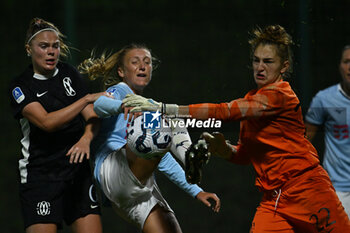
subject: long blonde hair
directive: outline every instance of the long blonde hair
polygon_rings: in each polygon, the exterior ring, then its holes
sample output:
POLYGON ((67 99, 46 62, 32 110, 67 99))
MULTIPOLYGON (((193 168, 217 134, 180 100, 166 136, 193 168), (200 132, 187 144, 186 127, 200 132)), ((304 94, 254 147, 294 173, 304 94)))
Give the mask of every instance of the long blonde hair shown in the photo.
MULTIPOLYGON (((98 78, 102 78, 102 82, 105 88, 107 88, 118 83, 122 80, 117 71, 119 67, 123 68, 125 55, 131 50, 136 49, 146 49, 151 53, 150 49, 148 49, 145 45, 141 44, 136 44, 132 43, 132 44, 126 46, 111 55, 106 55, 106 52, 102 53, 102 54, 99 58, 95 58, 93 51, 90 58, 84 60, 78 67, 79 72, 83 74, 88 74, 89 79, 94 80, 98 78)), ((152 64, 160 61, 152 56, 152 64)))
POLYGON ((257 28, 252 31, 253 38, 248 41, 251 46, 251 56, 252 58, 256 49, 260 44, 266 45, 275 45, 277 54, 281 59, 282 64, 285 61, 289 61, 289 67, 287 71, 283 74, 283 78, 289 77, 292 72, 293 56, 291 46, 293 43, 292 38, 281 25, 270 25, 263 29, 257 28))

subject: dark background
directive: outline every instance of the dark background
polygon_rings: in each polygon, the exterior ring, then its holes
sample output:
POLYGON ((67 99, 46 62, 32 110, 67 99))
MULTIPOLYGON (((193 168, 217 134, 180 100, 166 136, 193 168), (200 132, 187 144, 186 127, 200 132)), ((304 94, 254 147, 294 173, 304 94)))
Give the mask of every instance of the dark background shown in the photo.
MULTIPOLYGON (((34 17, 40 17, 52 22, 67 36, 67 43, 78 50, 73 50, 68 62, 75 65, 89 56, 92 49, 115 51, 132 42, 141 42, 146 44, 161 61, 159 68, 154 72, 153 80, 145 92, 145 96, 171 103, 187 104, 201 102, 222 102, 241 97, 254 86, 250 64, 248 39, 250 31, 257 26, 263 27, 270 24, 279 24, 285 27, 294 39, 294 73, 290 80, 293 88, 298 95, 305 111, 316 92, 338 82, 340 78, 338 68, 340 53, 343 46, 350 43, 349 18, 350 1, 319 0, 315 1, 301 0, 235 0, 199 1, 121 0, 23 1, 9 0, 2 0, 0 4, 1 33, 0 42, 2 46, 0 68, 1 72, 0 87, 1 126, 0 155, 0 220, 1 232, 18 233, 24 230, 19 208, 17 161, 20 155, 20 132, 18 124, 11 116, 8 102, 7 89, 8 82, 26 68, 30 61, 27 57, 24 48, 25 33, 30 20, 34 17)), ((158 183, 164 195, 174 210, 184 232, 248 232, 261 195, 254 186, 254 172, 251 166, 242 166, 231 164, 214 157, 205 168, 203 181, 201 185, 205 190, 217 193, 222 201, 222 208, 219 214, 214 214, 209 209, 176 187, 161 174, 157 174, 158 183)), ((119 218, 110 208, 103 208, 104 232, 138 232, 135 228, 119 218)), ((231 141, 236 142, 238 133, 238 123, 225 124, 222 130, 231 141)), ((315 144, 321 155, 323 150, 322 133, 315 139, 315 144)), ((192 139, 198 137, 200 130, 191 130, 192 139)), ((66 226, 62 232, 71 232, 66 226)))

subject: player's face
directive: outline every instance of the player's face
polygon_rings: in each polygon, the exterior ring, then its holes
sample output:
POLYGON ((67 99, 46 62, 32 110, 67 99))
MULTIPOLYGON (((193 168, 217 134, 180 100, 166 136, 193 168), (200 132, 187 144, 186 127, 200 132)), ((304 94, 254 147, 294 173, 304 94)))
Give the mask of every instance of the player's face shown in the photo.
POLYGON ((350 49, 346 49, 343 53, 340 63, 339 70, 340 68, 340 73, 342 77, 343 81, 343 84, 349 87, 350 87, 350 49))
POLYGON ((253 58, 253 63, 254 79, 259 89, 264 86, 281 80, 282 79, 282 75, 287 69, 289 65, 287 61, 282 64, 281 59, 277 54, 275 45, 267 45, 259 44, 255 50, 253 58))
POLYGON ((29 46, 27 46, 27 52, 31 55, 34 72, 39 74, 43 74, 43 75, 52 73, 57 65, 60 53, 60 44, 59 39, 56 33, 52 31, 43 31, 34 37, 29 46))
POLYGON ((141 94, 143 90, 149 83, 151 79, 152 71, 152 58, 150 52, 146 49, 132 49, 125 55, 124 60, 124 66, 118 69, 118 73, 120 77, 122 77, 124 82, 127 83, 130 88, 136 93, 141 94))

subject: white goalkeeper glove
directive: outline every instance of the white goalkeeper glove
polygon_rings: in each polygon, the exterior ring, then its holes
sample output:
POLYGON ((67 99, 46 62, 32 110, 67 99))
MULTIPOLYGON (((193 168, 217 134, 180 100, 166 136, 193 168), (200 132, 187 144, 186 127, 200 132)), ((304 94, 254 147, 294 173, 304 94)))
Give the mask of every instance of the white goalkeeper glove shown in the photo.
POLYGON ((123 100, 124 107, 134 107, 129 111, 132 113, 136 112, 151 111, 158 111, 162 113, 163 114, 169 115, 173 115, 177 116, 178 114, 178 105, 174 104, 165 104, 161 102, 157 102, 152 99, 148 99, 139 95, 133 94, 127 94, 125 98, 123 100))

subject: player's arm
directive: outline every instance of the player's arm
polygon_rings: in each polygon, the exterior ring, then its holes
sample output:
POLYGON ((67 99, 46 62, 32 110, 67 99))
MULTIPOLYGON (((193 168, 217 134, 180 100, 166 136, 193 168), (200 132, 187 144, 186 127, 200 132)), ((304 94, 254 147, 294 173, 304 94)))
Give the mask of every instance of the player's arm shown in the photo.
POLYGON ((70 158, 70 163, 81 163, 86 155, 86 159, 90 159, 90 146, 92 139, 96 136, 100 126, 100 120, 96 114, 93 109, 93 105, 89 104, 83 109, 81 113, 83 116, 86 122, 85 129, 84 133, 77 143, 73 145, 67 153, 66 155, 71 157, 70 158))
POLYGON ((142 97, 138 95, 127 95, 123 100, 124 107, 128 108, 132 107, 131 112, 148 111, 158 111, 168 115, 185 115, 193 118, 200 119, 216 118, 222 120, 241 120, 249 118, 255 118, 263 116, 270 116, 276 114, 284 108, 284 99, 282 94, 276 91, 270 90, 265 93, 258 94, 245 98, 237 99, 227 103, 221 103, 217 104, 211 103, 207 103, 186 105, 166 104, 142 97))
POLYGON ((214 212, 219 212, 221 202, 220 201, 216 194, 203 191, 198 185, 189 184, 186 180, 185 173, 181 167, 171 155, 170 153, 166 153, 163 157, 161 161, 158 166, 158 170, 160 171, 169 179, 179 187, 192 196, 196 198, 204 204, 209 207, 211 207, 209 200, 214 200, 215 204, 212 208, 214 212))
POLYGON ((319 126, 317 125, 306 122, 305 121, 306 132, 306 136, 309 141, 313 141, 312 140, 316 134, 319 128, 319 126))
POLYGON ((22 115, 26 118, 32 123, 43 130, 48 132, 52 132, 56 131, 61 128, 72 120, 89 104, 93 102, 102 95, 106 95, 105 91, 100 93, 89 94, 78 100, 72 104, 66 107, 59 110, 48 113, 44 108, 39 102, 32 102, 28 104, 24 107, 22 111, 22 115))
POLYGON ((94 110, 99 117, 102 118, 106 118, 115 115, 117 115, 122 112, 121 108, 122 102, 121 100, 112 98, 109 98, 105 96, 101 96, 101 97, 97 99, 94 103, 94 110))

